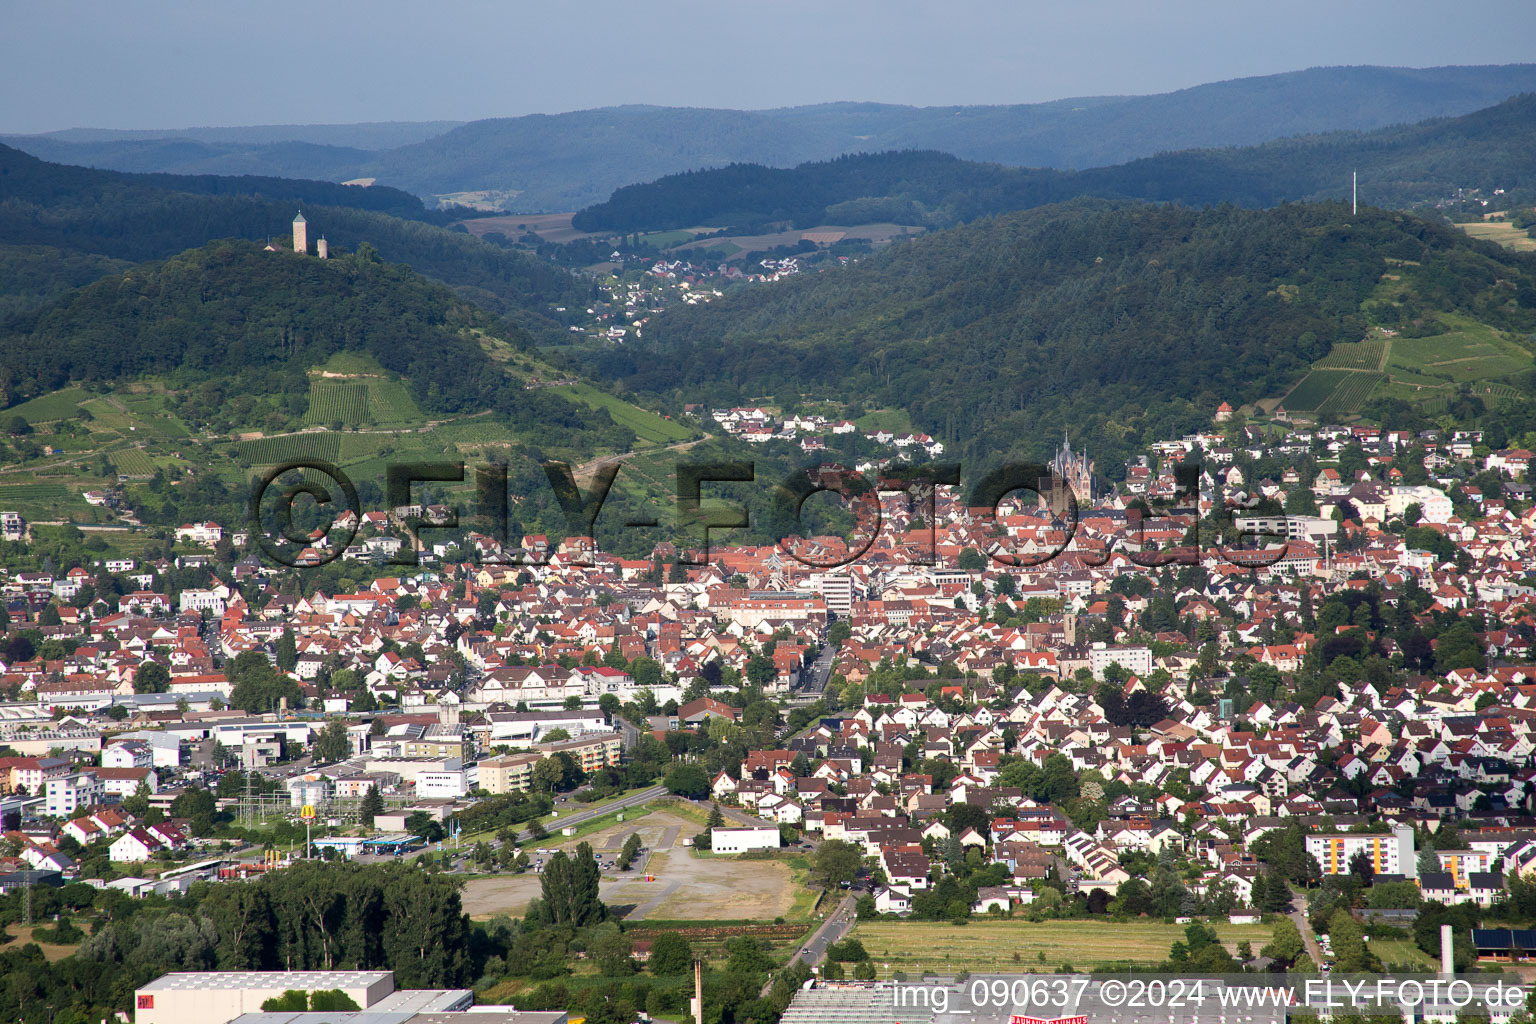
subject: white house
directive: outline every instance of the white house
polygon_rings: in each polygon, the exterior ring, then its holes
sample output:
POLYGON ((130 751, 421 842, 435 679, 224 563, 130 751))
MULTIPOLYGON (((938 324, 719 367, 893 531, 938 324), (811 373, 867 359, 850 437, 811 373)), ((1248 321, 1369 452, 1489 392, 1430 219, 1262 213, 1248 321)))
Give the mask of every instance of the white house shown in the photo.
POLYGON ((206 546, 216 545, 222 538, 223 534, 222 527, 218 524, 210 521, 196 524, 183 524, 176 529, 175 536, 178 541, 184 540, 194 544, 206 546))
POLYGON ((145 861, 162 849, 177 849, 185 845, 185 838, 172 826, 162 824, 132 829, 122 835, 109 846, 109 860, 116 863, 145 861))
POLYGON ((154 763, 153 751, 147 742, 136 740, 128 740, 110 744, 102 752, 101 761, 102 767, 113 768, 126 768, 151 767, 154 763))
POLYGON ((884 887, 875 896, 876 911, 883 914, 905 914, 910 910, 911 906, 910 892, 898 887, 884 887))

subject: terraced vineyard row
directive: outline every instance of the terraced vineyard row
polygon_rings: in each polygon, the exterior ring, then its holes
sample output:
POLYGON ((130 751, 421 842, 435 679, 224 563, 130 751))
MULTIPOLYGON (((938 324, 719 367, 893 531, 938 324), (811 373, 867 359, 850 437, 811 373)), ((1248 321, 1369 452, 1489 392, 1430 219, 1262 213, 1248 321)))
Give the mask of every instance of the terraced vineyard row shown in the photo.
POLYGON ((152 476, 156 469, 155 464, 149 456, 140 449, 132 448, 128 448, 110 453, 110 457, 118 472, 131 476, 152 476))
POLYGON ((345 434, 341 436, 339 461, 344 465, 390 453, 422 453, 434 447, 428 443, 426 436, 414 433, 388 434, 345 434))
POLYGON ((69 492, 65 484, 53 483, 33 482, 29 483, 0 485, 0 502, 11 503, 65 497, 69 492))
POLYGON ((418 424, 423 416, 403 384, 397 381, 373 379, 367 383, 369 413, 376 424, 383 426, 398 424, 418 424))
POLYGON ((1329 370, 1314 370, 1309 373, 1286 395, 1281 404, 1289 411, 1298 412, 1313 412, 1326 402, 1345 379, 1354 375, 1352 371, 1333 369, 1329 370))
POLYGON ((1387 342, 1383 339, 1368 339, 1360 342, 1335 345, 1326 356, 1316 362, 1314 366, 1318 368, 1332 368, 1376 371, 1381 369, 1386 353, 1387 342))
POLYGON ((369 418, 369 386, 364 384, 317 381, 311 384, 309 396, 309 409, 304 421, 313 424, 323 424, 340 423, 351 426, 367 423, 369 418))
POLYGON ((340 451, 340 435, 332 432, 315 432, 264 438, 240 442, 238 448, 242 456, 254 465, 272 465, 300 459, 317 459, 330 462, 337 462, 340 451))
POLYGON ((478 420, 442 425, 435 428, 431 434, 447 443, 458 444, 472 444, 513 441, 513 434, 504 426, 487 417, 478 420))
POLYGON ((1386 374, 1382 373, 1352 372, 1317 409, 1316 414, 1322 420, 1334 419, 1357 412, 1377 384, 1387 379, 1386 374))

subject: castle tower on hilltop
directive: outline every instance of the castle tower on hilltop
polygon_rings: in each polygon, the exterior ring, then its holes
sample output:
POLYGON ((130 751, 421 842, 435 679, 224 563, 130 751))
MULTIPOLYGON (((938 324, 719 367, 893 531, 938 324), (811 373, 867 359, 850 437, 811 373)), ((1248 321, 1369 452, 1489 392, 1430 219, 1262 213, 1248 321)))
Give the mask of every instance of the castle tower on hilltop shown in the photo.
POLYGON ((307 223, 301 211, 296 214, 292 224, 293 249, 295 253, 306 254, 308 249, 307 238, 307 223))
POLYGON ((322 260, 328 259, 328 244, 323 234, 317 241, 317 247, 316 249, 318 258, 322 260))

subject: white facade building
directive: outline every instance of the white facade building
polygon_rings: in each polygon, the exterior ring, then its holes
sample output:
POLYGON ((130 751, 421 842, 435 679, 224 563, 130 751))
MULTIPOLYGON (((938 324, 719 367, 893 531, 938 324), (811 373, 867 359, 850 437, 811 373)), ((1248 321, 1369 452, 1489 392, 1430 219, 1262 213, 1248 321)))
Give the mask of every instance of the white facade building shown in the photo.
POLYGON ((1133 675, 1144 676, 1150 673, 1154 667, 1150 647, 1111 646, 1096 642, 1089 652, 1090 669, 1095 680, 1102 680, 1106 669, 1112 664, 1118 664, 1133 675))
POLYGON ((758 850, 779 848, 781 844, 781 836, 778 827, 723 827, 711 829, 711 851, 718 854, 737 854, 758 850))
POLYGON ((1414 835, 1412 827, 1407 825, 1396 825, 1388 835, 1353 833, 1308 835, 1305 839, 1305 850, 1316 858, 1324 875, 1340 875, 1350 872, 1350 862, 1357 854, 1364 853, 1370 861, 1376 873, 1401 875, 1411 878, 1417 878, 1417 862, 1414 846, 1414 835))
POLYGON ((103 785, 93 772, 79 772, 48 780, 44 786, 45 812, 48 816, 65 818, 74 817, 82 809, 102 802, 105 792, 103 785))

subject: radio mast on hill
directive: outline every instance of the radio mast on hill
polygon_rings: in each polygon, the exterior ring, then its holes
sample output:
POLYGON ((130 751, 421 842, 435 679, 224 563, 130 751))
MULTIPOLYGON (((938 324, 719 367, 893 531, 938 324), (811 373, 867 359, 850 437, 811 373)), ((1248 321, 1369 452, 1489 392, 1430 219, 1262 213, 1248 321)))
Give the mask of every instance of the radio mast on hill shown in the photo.
POLYGON ((1352 216, 1357 214, 1358 207, 1357 203, 1358 193, 1358 171, 1352 171, 1352 216))

